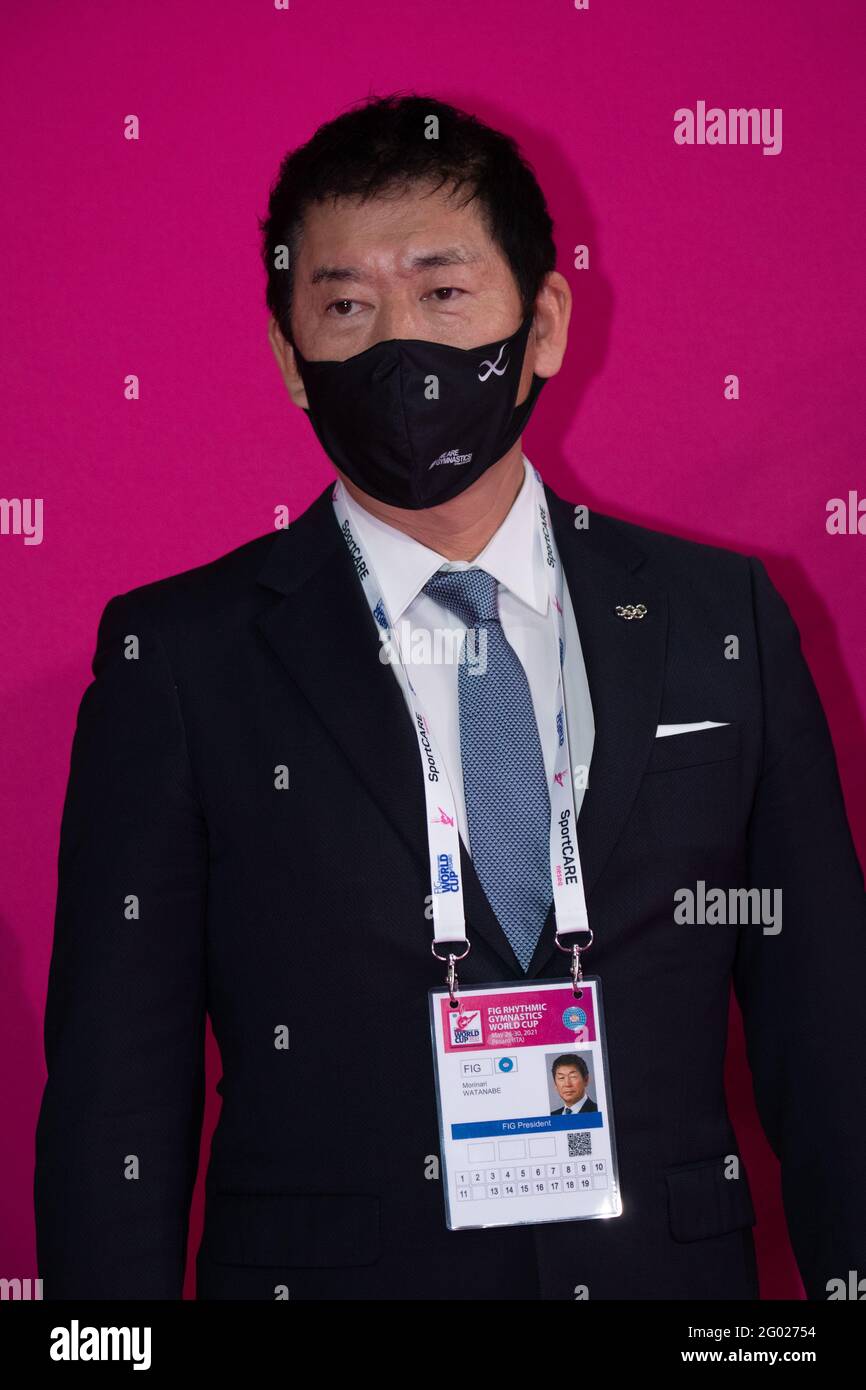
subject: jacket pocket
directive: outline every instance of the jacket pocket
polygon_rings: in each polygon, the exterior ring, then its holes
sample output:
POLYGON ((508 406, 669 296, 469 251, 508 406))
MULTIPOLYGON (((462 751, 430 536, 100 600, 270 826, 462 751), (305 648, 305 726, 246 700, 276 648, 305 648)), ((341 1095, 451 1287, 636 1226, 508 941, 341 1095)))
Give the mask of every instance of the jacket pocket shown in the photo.
POLYGON ((674 1239, 679 1242, 688 1242, 722 1235, 737 1229, 754 1225, 756 1217, 742 1159, 739 1178, 725 1178, 726 1155, 717 1158, 665 1169, 670 1227, 674 1239))
POLYGON ((660 737, 656 737, 645 771, 649 773, 718 762, 737 757, 741 750, 741 727, 739 721, 716 727, 660 737))
POLYGON ((359 1194, 214 1192, 208 1196, 202 1254, 213 1263, 256 1266, 325 1268, 370 1265, 380 1257, 380 1200, 377 1195, 359 1194))

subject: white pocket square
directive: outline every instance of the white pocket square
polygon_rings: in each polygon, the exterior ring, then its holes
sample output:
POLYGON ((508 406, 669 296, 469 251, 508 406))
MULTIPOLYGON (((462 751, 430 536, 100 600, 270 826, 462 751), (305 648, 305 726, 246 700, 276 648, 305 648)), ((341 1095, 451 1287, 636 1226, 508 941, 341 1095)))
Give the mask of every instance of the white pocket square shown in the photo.
POLYGON ((663 737, 683 733, 697 731, 713 727, 723 727, 730 721, 703 721, 694 723, 661 724, 657 726, 656 737, 663 737))

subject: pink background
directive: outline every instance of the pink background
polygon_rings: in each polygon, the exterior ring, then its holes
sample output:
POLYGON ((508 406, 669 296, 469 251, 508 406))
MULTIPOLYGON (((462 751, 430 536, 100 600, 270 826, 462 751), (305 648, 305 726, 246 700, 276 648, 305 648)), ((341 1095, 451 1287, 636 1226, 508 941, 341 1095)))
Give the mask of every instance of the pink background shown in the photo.
MULTIPOLYGON (((32 1207, 33 1135, 44 1076, 41 1029, 54 908, 57 838, 77 707, 89 679, 98 617, 109 596, 207 561, 272 528, 274 507, 302 511, 332 475, 307 422, 289 403, 268 347, 256 224, 282 154, 367 93, 416 90, 456 103, 516 135, 538 172, 556 222, 561 266, 576 293, 571 345, 563 374, 546 388, 524 442, 529 458, 566 497, 659 528, 760 555, 792 608, 832 727, 854 834, 866 858, 866 779, 862 778, 866 537, 827 535, 826 501, 865 484, 863 411, 864 13, 859 0, 730 0, 714 7, 673 0, 596 0, 582 13, 568 0, 440 0, 434 7, 400 0, 292 0, 288 12, 248 0, 53 3, 4 4, 4 215, 2 227, 4 496, 44 498, 44 543, 0 535, 0 689, 5 769, 0 785, 4 871, 0 941, 3 1150, 0 1274, 35 1276, 32 1207), (772 158, 756 147, 678 147, 673 140, 673 110, 702 100, 722 106, 783 107, 783 152, 772 158), (590 244, 591 272, 573 270, 571 247, 590 244), (141 376, 141 401, 123 400, 125 374, 141 376), (741 400, 723 400, 723 377, 740 374, 741 400), (140 116, 141 140, 123 139, 122 119, 140 116)), ((735 1008, 727 1072, 729 1101, 754 1188, 763 1297, 801 1296, 785 1232, 776 1163, 758 1126, 735 1008)), ((205 1156, 218 1109, 219 1058, 211 1038, 205 1156)), ((191 1229, 191 1252, 200 1236, 202 1174, 191 1229)))

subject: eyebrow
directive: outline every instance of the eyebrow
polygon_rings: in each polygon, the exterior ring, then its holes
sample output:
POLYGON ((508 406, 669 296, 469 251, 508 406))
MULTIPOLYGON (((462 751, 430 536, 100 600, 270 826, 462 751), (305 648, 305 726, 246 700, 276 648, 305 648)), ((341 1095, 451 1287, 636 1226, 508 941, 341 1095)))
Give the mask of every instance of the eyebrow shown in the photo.
MULTIPOLYGON (((426 254, 413 256, 409 262, 408 267, 412 272, 452 265, 468 265, 478 262, 481 258, 478 253, 456 246, 426 254)), ((362 270, 357 267, 349 266, 344 267, 323 265, 316 268, 311 278, 311 284, 315 285, 324 282, 362 282, 367 278, 362 270)))

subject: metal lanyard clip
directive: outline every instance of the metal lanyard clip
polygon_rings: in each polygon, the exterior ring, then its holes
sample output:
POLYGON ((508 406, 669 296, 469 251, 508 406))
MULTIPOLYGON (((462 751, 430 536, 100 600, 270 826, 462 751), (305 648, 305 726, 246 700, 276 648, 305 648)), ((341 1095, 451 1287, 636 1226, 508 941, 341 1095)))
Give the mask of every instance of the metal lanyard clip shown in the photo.
POLYGON ((573 991, 575 997, 580 997, 581 993, 580 984, 583 978, 581 959, 581 954, 591 946, 594 936, 592 928, 588 927, 584 930, 589 934, 589 940, 582 946, 576 943, 570 947, 562 945, 557 934, 555 941, 558 948, 572 957, 571 972, 573 991))
MULTIPOLYGON (((466 949, 458 956, 449 950, 447 957, 446 983, 449 991, 449 1003, 451 1008, 457 1008, 459 1002, 457 996, 458 982, 456 968, 456 962, 465 958, 471 949, 471 944, 466 937, 466 949)), ((436 949, 436 940, 431 943, 431 952, 439 961, 443 961, 443 957, 439 955, 436 949)))

